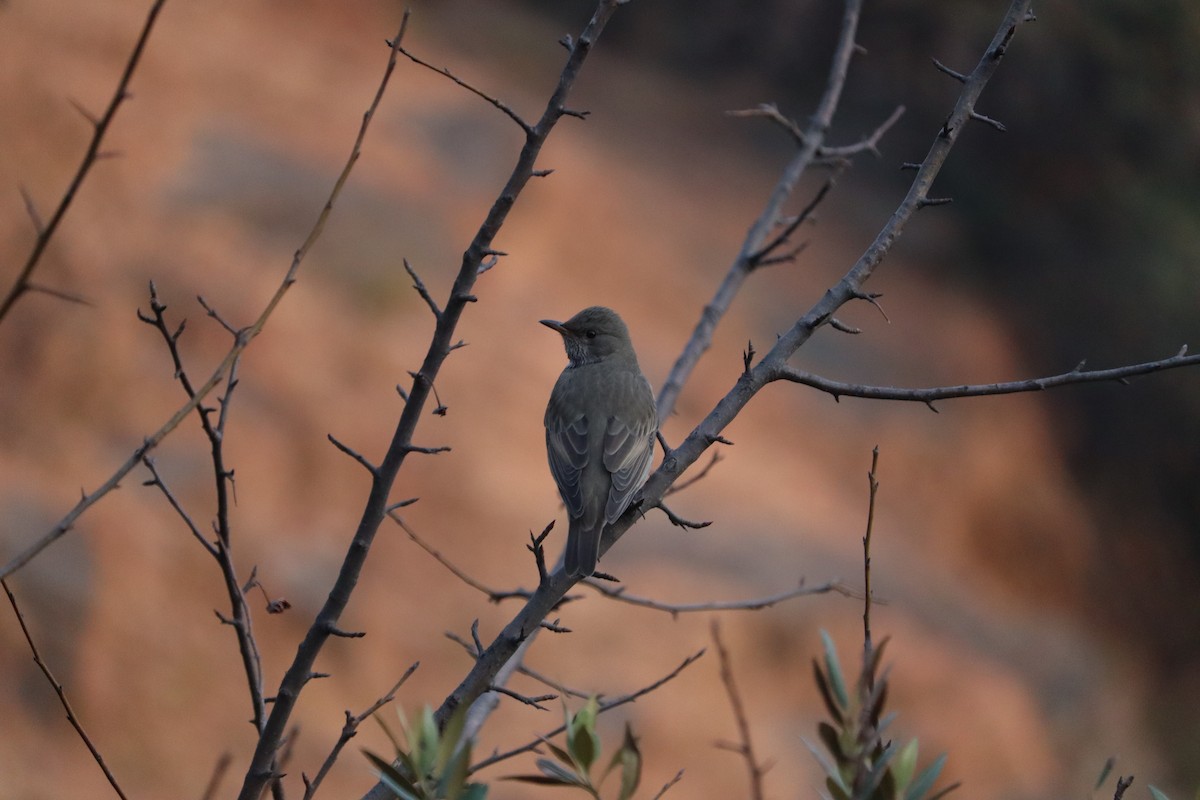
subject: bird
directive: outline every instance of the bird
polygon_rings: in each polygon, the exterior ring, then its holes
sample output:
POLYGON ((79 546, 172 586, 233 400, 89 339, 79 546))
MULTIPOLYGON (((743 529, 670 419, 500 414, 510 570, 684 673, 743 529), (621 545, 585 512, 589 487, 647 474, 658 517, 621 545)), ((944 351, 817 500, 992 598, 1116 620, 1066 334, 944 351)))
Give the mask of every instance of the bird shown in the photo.
POLYGON ((596 570, 603 531, 626 511, 650 473, 659 419, 651 386, 640 369, 627 327, 618 314, 606 307, 592 305, 564 322, 541 319, 540 323, 561 334, 568 360, 551 393, 544 418, 549 466, 568 513, 569 525, 564 561, 565 573, 576 580, 591 576, 596 570))

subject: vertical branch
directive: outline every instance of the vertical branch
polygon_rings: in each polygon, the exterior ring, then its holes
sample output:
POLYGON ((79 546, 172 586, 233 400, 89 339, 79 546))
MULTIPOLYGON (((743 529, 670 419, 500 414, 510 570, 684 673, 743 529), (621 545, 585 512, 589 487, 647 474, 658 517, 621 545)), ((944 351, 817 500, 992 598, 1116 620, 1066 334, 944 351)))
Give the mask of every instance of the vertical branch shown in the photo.
MULTIPOLYGON (((0 324, 20 297, 32 289, 31 278, 47 246, 54 235, 84 180, 99 157, 101 144, 121 104, 129 97, 128 86, 139 63, 145 47, 165 0, 155 0, 147 15, 140 34, 127 62, 117 86, 103 115, 99 119, 88 116, 93 128, 93 135, 81 162, 49 221, 40 225, 35 214, 31 213, 37 230, 37 236, 32 249, 14 283, 0 302, 0 324)), ((26 197, 27 207, 32 211, 32 202, 26 197)))
POLYGON ((6 581, 0 579, 0 584, 6 594, 24 636, 31 650, 35 662, 56 693, 70 723, 90 752, 116 794, 123 800, 127 800, 126 796, 100 753, 80 723, 65 693, 63 685, 58 681, 42 658, 15 598, 6 581))
POLYGON ((879 453, 879 448, 876 444, 872 451, 872 460, 871 467, 868 473, 869 495, 868 513, 865 532, 862 540, 863 548, 864 592, 863 627, 864 645, 863 664, 868 663, 872 660, 871 656, 873 648, 870 621, 870 616, 872 601, 871 572, 871 559, 870 550, 875 512, 876 498, 879 485, 877 478, 877 468, 879 453))
POLYGON ((721 743, 720 746, 741 755, 746 764, 750 781, 750 800, 764 800, 763 777, 769 767, 760 764, 755 755, 750 734, 750 730, 744 707, 736 686, 729 655, 720 636, 719 624, 714 620, 711 626, 711 633, 718 655, 720 667, 720 676, 730 702, 739 736, 739 744, 721 743))

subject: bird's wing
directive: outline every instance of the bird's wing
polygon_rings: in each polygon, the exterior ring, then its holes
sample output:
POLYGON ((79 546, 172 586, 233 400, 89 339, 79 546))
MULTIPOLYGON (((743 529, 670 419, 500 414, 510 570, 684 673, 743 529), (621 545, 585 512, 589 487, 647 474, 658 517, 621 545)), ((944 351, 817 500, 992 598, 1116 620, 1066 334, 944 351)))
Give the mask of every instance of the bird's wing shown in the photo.
POLYGON ((649 475, 652 460, 655 425, 652 416, 646 416, 641 420, 631 423, 617 417, 608 418, 604 441, 604 465, 611 475, 612 483, 605 510, 605 518, 610 524, 624 512, 649 475))
POLYGON ((550 468, 570 517, 577 518, 583 514, 584 505, 580 483, 580 477, 587 461, 588 426, 586 417, 581 416, 569 422, 557 416, 552 422, 548 416, 546 431, 546 442, 550 468))

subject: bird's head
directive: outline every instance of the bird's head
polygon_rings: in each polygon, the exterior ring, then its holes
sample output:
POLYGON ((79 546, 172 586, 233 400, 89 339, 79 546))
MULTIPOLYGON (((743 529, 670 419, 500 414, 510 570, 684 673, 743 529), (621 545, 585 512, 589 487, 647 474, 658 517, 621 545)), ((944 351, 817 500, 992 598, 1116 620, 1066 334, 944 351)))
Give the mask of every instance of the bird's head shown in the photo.
POLYGON ((585 309, 566 321, 541 320, 541 323, 561 334, 571 366, 600 362, 612 356, 635 358, 628 330, 621 318, 613 310, 600 306, 594 306, 585 309))

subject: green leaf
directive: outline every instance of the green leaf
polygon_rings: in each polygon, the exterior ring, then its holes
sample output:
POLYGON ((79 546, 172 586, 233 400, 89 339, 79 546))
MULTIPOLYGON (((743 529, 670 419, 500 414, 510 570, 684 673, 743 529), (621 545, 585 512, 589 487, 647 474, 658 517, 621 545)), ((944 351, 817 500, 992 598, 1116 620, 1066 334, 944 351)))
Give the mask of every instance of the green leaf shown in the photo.
POLYGON ((825 772, 829 780, 835 782, 837 786, 841 791, 841 795, 848 798, 850 794, 849 788, 845 783, 843 777, 838 769, 821 751, 805 738, 801 736, 801 740, 814 756, 825 772))
POLYGON ((427 704, 422 710, 416 741, 412 749, 413 760, 419 768, 419 777, 423 778, 428 775, 434 774, 434 770, 440 737, 437 725, 434 718, 432 709, 427 704))
POLYGON ((1152 785, 1149 785, 1148 788, 1153 800, 1169 800, 1166 794, 1152 785))
POLYGON ((845 784, 835 782, 832 777, 827 777, 826 782, 826 786, 833 800, 850 800, 850 795, 841 787, 845 784))
POLYGON ((621 785, 618 800, 628 800, 632 797, 640 782, 642 762, 641 754, 631 728, 627 722, 625 729, 625 736, 621 747, 614 757, 613 764, 620 762, 621 766, 621 785))
POLYGON ((367 750, 363 750, 364 755, 368 758, 377 769, 379 778, 388 788, 402 800, 425 800, 424 793, 417 789, 407 778, 394 768, 392 764, 367 750))
POLYGON ((914 738, 907 743, 898 753, 892 766, 892 774, 895 781, 896 795, 903 797, 912 780, 918 759, 919 747, 918 739, 914 738))
POLYGON ((442 796, 449 800, 455 800, 461 796, 469 773, 471 752, 471 742, 463 742, 462 746, 453 752, 448 763, 444 765, 438 773, 439 781, 439 788, 442 796))
POLYGON ((844 724, 844 716, 842 711, 836 704, 830 691, 828 683, 822 670, 817 660, 813 659, 812 663, 814 675, 814 679, 820 694, 832 719, 839 725, 844 724))
POLYGON ((566 751, 550 742, 548 739, 542 738, 541 741, 551 752, 565 764, 568 766, 574 767, 575 765, 571 757, 566 751))
POLYGON ((826 670, 834 695, 838 702, 839 707, 844 709, 849 707, 848 695, 834 644, 829 634, 823 628, 820 633, 824 645, 826 670))
POLYGON ((850 757, 843 749, 839 734, 833 726, 826 722, 820 722, 818 725, 818 733, 820 738, 829 752, 834 758, 839 765, 850 762, 850 757))
POLYGON ((904 796, 906 800, 920 800, 930 789, 936 780, 947 759, 947 755, 943 753, 937 757, 934 762, 925 768, 915 779, 904 796))
POLYGON ((601 749, 601 744, 594 728, 598 711, 598 701, 593 695, 586 704, 573 716, 569 729, 568 750, 583 774, 588 774, 601 749))
POLYGON ((537 767, 548 777, 557 779, 561 783, 572 785, 586 785, 586 781, 579 775, 567 769, 555 762, 544 758, 540 758, 535 761, 537 767))
POLYGON ((434 774, 442 776, 456 751, 462 752, 458 746, 465 723, 470 704, 463 703, 459 705, 451 715, 441 733, 434 763, 434 774))
POLYGON ((1107 779, 1116 763, 1115 757, 1111 756, 1106 759, 1106 760, 1098 776, 1094 786, 1093 791, 1099 790, 1107 779))

